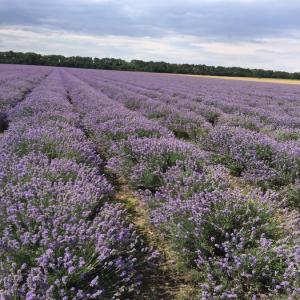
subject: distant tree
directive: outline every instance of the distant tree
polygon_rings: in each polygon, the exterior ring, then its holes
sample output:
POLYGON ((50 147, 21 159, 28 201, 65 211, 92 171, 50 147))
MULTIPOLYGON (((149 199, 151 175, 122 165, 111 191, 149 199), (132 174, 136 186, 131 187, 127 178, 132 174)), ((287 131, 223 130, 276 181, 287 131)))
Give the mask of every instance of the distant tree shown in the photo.
POLYGON ((209 66, 202 64, 197 65, 193 64, 173 64, 161 61, 160 62, 137 60, 132 60, 129 62, 121 59, 111 58, 96 58, 76 56, 67 57, 60 55, 42 55, 31 52, 24 53, 20 52, 6 51, 8 52, 0 52, 0 63, 15 64, 42 65, 81 68, 89 68, 111 70, 144 71, 142 72, 174 73, 204 75, 234 76, 245 77, 271 78, 300 79, 300 72, 294 73, 290 73, 282 71, 277 71, 258 69, 253 69, 237 67, 209 66))

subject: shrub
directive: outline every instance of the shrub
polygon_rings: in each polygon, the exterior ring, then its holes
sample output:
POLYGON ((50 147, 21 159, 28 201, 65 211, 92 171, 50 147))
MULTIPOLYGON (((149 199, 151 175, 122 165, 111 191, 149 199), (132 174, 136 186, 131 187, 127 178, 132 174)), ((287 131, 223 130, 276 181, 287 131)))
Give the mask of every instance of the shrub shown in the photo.
POLYGON ((193 145, 179 141, 173 138, 144 138, 142 139, 130 139, 116 145, 113 149, 116 157, 110 160, 108 164, 108 168, 117 173, 123 175, 128 178, 133 186, 137 188, 156 190, 163 182, 162 174, 166 172, 170 167, 175 166, 178 161, 183 161, 194 160, 194 164, 199 165, 203 164, 204 154, 193 145))
POLYGON ((176 252, 182 257, 186 265, 198 272, 197 279, 199 283, 200 297, 204 299, 234 298, 239 299, 250 299, 257 297, 263 297, 270 298, 291 295, 296 292, 299 269, 299 262, 297 241, 300 237, 295 238, 285 226, 284 222, 276 212, 275 208, 264 198, 258 195, 244 195, 241 191, 219 191, 198 193, 186 201, 175 199, 156 209, 157 213, 154 217, 155 223, 164 233, 171 243, 176 252), (167 217, 163 213, 167 211, 167 217))
POLYGON ((133 229, 129 224, 125 211, 121 205, 106 203, 112 192, 112 187, 96 170, 83 165, 78 165, 75 160, 55 160, 49 161, 48 157, 42 154, 32 153, 21 158, 6 156, 15 159, 13 163, 2 158, 1 167, 4 172, 0 178, 1 191, 0 196, 0 260, 0 294, 10 297, 17 297, 29 299, 62 298, 66 297, 76 299, 98 298, 111 299, 120 293, 124 294, 138 288, 140 283, 137 272, 137 237, 133 229))

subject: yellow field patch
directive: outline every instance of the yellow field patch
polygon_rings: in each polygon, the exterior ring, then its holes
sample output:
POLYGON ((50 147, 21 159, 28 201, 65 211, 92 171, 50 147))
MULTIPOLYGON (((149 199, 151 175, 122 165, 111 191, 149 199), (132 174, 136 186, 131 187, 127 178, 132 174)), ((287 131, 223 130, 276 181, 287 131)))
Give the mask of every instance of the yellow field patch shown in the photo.
POLYGON ((269 78, 261 78, 243 77, 239 77, 219 76, 201 75, 181 74, 174 74, 177 75, 181 75, 195 77, 200 77, 216 79, 233 80, 249 81, 267 83, 276 83, 283 84, 300 85, 300 80, 285 79, 269 78))

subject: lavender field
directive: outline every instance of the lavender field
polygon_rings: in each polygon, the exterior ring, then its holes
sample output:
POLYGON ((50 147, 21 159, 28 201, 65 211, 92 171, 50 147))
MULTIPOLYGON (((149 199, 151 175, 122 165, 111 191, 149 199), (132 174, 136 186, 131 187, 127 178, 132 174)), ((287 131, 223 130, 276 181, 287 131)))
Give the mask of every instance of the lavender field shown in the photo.
POLYGON ((300 299, 300 293, 300 99, 300 86, 290 85, 191 77, 176 75, 12 65, 0 65, 0 299, 204 299, 300 299))

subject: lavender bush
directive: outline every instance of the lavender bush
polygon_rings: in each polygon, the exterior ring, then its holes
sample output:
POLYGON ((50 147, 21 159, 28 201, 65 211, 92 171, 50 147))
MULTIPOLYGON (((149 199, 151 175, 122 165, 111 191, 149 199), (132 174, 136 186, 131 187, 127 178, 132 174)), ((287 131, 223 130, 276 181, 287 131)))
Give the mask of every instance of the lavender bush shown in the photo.
MULTIPOLYGON (((193 269, 195 278, 199 282, 200 298, 205 299, 250 299, 261 297, 270 299, 279 295, 284 296, 293 295, 296 300, 299 291, 297 289, 299 282, 299 234, 289 233, 292 227, 288 226, 288 222, 282 222, 282 218, 268 198, 253 194, 245 196, 241 191, 216 189, 210 193, 204 186, 205 180, 202 179, 202 192, 200 188, 187 200, 184 187, 182 193, 175 195, 169 190, 163 189, 155 194, 154 198, 148 195, 145 199, 150 202, 151 211, 151 219, 154 225, 158 227, 177 253, 182 257, 184 264, 193 269)), ((295 216, 294 222, 299 222, 299 216, 295 216)))
POLYGON ((114 156, 108 163, 107 167, 111 170, 118 174, 121 174, 128 178, 132 185, 136 187, 155 190, 163 184, 163 175, 169 168, 174 166, 181 161, 190 161, 198 167, 201 167, 205 158, 205 154, 203 153, 196 147, 191 144, 179 141, 173 138, 146 138, 140 139, 132 138, 134 139, 129 139, 115 145, 112 149, 114 156))
POLYGON ((50 72, 50 68, 44 67, 21 66, 21 67, 12 69, 11 67, 6 65, 2 65, 0 69, 4 68, 0 74, 0 83, 1 87, 0 92, 0 114, 6 114, 8 110, 19 102, 24 96, 38 85, 41 80, 47 76, 50 72))
MULTIPOLYGON (((129 227, 124 211, 120 205, 105 203, 112 192, 112 188, 103 177, 98 174, 96 170, 83 165, 79 165, 73 160, 50 160, 45 156, 40 154, 32 153, 18 160, 14 158, 15 164, 8 164, 9 169, 5 169, 5 175, 1 177, 1 232, 1 269, 0 284, 5 290, 5 294, 35 299, 52 298, 70 298, 75 299, 96 298, 100 295, 107 298, 113 297, 114 293, 122 290, 135 275, 134 264, 134 254, 137 238, 133 230, 129 227), (92 216, 97 212, 96 217, 92 216), (111 283, 107 284, 108 279, 111 283)), ((133 285, 126 288, 135 288, 133 285)))
MULTIPOLYGON (((282 221, 278 221, 276 214, 271 205, 265 204, 261 199, 256 199, 252 196, 244 196, 239 193, 224 193, 220 195, 209 195, 195 197, 196 202, 200 200, 204 210, 192 214, 196 224, 195 232, 199 227, 199 234, 192 244, 196 250, 197 256, 195 263, 200 272, 200 285, 201 295, 203 299, 220 298, 252 299, 259 298, 272 298, 290 296, 299 297, 298 287, 299 283, 299 235, 294 241, 294 236, 289 233, 289 229, 285 228, 282 221)), ((188 234, 184 228, 182 234, 188 234)), ((181 227, 186 228, 185 222, 181 227)))
POLYGON ((261 134, 248 131, 244 129, 228 127, 224 126, 213 129, 207 138, 206 144, 208 148, 215 151, 214 160, 223 163, 230 168, 235 175, 243 175, 247 180, 252 181, 265 188, 285 185, 295 181, 299 174, 300 160, 300 148, 291 143, 276 142, 272 139, 261 134))

